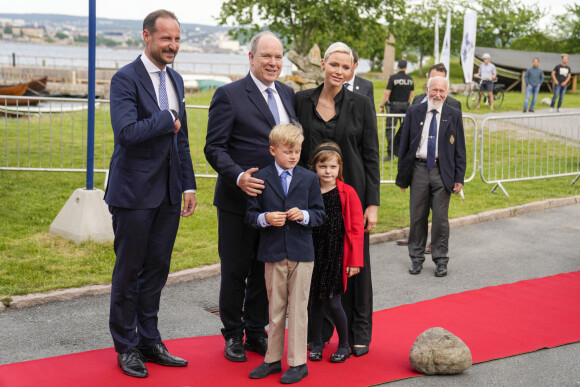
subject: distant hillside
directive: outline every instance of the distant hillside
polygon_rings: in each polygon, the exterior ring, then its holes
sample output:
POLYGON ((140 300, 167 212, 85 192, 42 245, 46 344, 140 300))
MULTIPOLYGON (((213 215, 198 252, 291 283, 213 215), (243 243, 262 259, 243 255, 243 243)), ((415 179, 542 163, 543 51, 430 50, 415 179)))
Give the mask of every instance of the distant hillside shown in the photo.
MULTIPOLYGON (((53 25, 57 24, 77 26, 83 28, 88 28, 88 17, 68 15, 52 14, 41 14, 29 13, 25 14, 5 13, 0 13, 0 18, 15 19, 22 19, 26 24, 53 25)), ((97 18, 97 29, 102 30, 142 30, 142 20, 127 20, 119 19, 97 18)), ((184 32, 191 31, 199 28, 202 31, 211 33, 212 32, 225 31, 229 30, 229 27, 182 23, 181 27, 184 32)))

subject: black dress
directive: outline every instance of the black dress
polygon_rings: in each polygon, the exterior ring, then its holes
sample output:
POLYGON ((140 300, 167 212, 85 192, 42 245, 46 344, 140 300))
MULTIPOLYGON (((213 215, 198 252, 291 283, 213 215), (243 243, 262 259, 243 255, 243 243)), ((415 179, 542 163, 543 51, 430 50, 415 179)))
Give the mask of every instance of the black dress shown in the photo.
POLYGON ((315 258, 310 291, 310 299, 315 300, 319 300, 330 299, 335 296, 343 294, 344 290, 343 277, 343 258, 345 229, 343 220, 341 203, 338 188, 335 188, 323 194, 323 200, 327 217, 323 225, 313 229, 313 239, 315 251, 315 258))

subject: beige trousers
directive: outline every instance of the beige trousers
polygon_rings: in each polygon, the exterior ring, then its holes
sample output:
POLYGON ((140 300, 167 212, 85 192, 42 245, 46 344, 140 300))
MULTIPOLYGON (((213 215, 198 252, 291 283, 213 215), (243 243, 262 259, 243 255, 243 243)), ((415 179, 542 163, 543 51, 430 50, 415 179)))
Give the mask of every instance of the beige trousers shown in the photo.
POLYGON ((297 262, 287 259, 273 263, 265 263, 265 279, 269 305, 269 319, 268 348, 264 361, 268 363, 279 361, 283 358, 284 348, 286 315, 288 310, 288 343, 287 362, 289 366, 299 366, 307 363, 307 339, 308 317, 307 311, 311 279, 314 262, 297 262))

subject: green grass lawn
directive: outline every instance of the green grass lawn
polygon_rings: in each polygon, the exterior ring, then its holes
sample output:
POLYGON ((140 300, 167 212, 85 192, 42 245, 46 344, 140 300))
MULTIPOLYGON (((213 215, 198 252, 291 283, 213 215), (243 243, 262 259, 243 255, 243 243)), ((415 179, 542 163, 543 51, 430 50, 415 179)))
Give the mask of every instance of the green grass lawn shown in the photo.
MULTIPOLYGON (((0 285, 0 298, 92 284, 109 283, 115 258, 111 242, 102 244, 91 242, 77 244, 48 234, 49 226, 74 190, 85 186, 85 173, 0 171, 0 285)), ((30 119, 17 124, 15 120, 4 118, 5 136, 10 148, 8 152, 0 153, 0 165, 15 164, 27 166, 29 157, 33 167, 57 166, 84 168, 83 128, 86 124, 82 115, 62 115, 57 121, 48 117, 30 119), (38 126, 56 131, 73 131, 72 140, 61 143, 42 131, 39 136, 38 126), (51 162, 46 157, 51 146, 64 156, 51 162), (27 151, 29 142, 32 150, 30 157, 27 151)), ((450 208, 450 217, 455 218, 488 210, 502 208, 545 199, 580 195, 580 183, 570 187, 571 177, 503 184, 511 195, 507 197, 500 192, 489 193, 491 186, 485 184, 477 177, 464 187, 465 201, 454 194, 450 208)), ((193 217, 182 219, 173 255, 172 272, 218 262, 216 209, 212 204, 215 178, 198 178, 198 207, 193 217)), ((377 233, 409 226, 408 195, 390 183, 381 186, 381 202, 377 233)), ((212 173, 203 156, 203 147, 207 122, 207 110, 199 109, 188 117, 192 155, 197 176, 212 173)), ((105 168, 108 163, 112 135, 106 107, 96 115, 96 168, 105 168), (101 145, 104 137, 106 145, 101 145)), ((503 106, 498 111, 520 111, 523 104, 523 93, 507 93, 503 106)), ((187 97, 187 103, 191 105, 208 105, 213 92, 204 92, 187 97)), ((580 106, 580 95, 567 94, 563 106, 580 106)), ((375 101, 379 104, 385 87, 385 82, 375 81, 375 101)), ((396 172, 394 163, 386 163, 382 171, 387 178, 396 172)), ((95 173, 95 187, 103 188, 104 173, 95 173)), ((416 91, 421 90, 421 81, 416 77, 416 91)), ((472 140, 468 140, 468 155, 471 151, 472 140)), ((468 162, 468 176, 472 169, 468 162)))

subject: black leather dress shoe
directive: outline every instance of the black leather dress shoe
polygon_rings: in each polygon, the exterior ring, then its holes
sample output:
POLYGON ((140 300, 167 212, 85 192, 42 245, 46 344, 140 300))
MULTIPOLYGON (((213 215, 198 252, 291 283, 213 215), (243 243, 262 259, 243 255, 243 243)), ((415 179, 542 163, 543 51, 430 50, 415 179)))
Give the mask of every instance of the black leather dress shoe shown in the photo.
POLYGON ((233 362, 243 362, 247 361, 247 359, 244 348, 243 341, 241 337, 233 337, 227 340, 226 339, 224 354, 225 354, 225 358, 233 362))
POLYGON ((128 352, 123 354, 119 353, 117 356, 117 362, 119 366, 122 370, 124 374, 131 376, 140 378, 144 378, 148 376, 148 372, 144 363, 143 357, 139 350, 135 347, 128 352))
POLYGON ((447 265, 445 264, 437 264, 435 275, 437 277, 443 277, 447 275, 447 265))
POLYGON ((411 266, 409 269, 409 273, 415 275, 420 273, 422 269, 422 264, 417 262, 412 262, 411 266))
POLYGON ((343 348, 339 348, 339 350, 335 353, 331 355, 330 360, 332 362, 337 363, 341 363, 346 361, 346 359, 350 358, 352 355, 352 349, 350 348, 346 348, 346 351, 342 350, 343 348))
POLYGON ((266 363, 264 362, 256 368, 250 372, 249 377, 253 379, 259 379, 267 377, 269 375, 276 373, 281 373, 282 371, 281 361, 270 363, 266 363))
POLYGON ((256 338, 252 339, 247 337, 244 343, 244 348, 245 350, 255 352, 261 355, 261 356, 265 356, 268 348, 268 341, 267 337, 259 337, 261 338, 256 338))
POLYGON ((363 346, 353 346, 352 349, 353 354, 357 357, 363 356, 369 352, 369 346, 367 345, 363 346))
POLYGON ((166 347, 163 343, 159 343, 151 346, 138 346, 139 350, 147 362, 152 362, 163 366, 182 367, 187 365, 189 361, 170 354, 166 347))
POLYGON ((280 382, 284 384, 291 384, 296 383, 300 381, 308 375, 308 369, 306 364, 298 366, 294 367, 294 366, 290 367, 281 377, 280 382))

